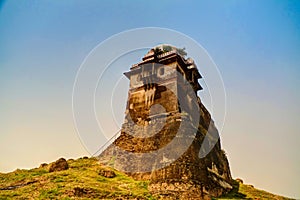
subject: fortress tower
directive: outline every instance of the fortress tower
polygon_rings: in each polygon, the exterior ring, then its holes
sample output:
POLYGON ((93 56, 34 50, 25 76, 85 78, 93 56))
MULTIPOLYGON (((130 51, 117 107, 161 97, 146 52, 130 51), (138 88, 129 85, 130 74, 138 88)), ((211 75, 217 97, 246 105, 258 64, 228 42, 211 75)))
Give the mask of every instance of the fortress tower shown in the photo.
POLYGON ((160 45, 152 49, 143 57, 142 61, 132 66, 129 71, 124 73, 130 81, 130 86, 125 114, 125 118, 120 135, 108 148, 99 155, 100 162, 108 164, 117 169, 126 173, 136 179, 150 180, 149 190, 158 197, 173 199, 204 199, 219 196, 231 190, 231 176, 228 162, 225 154, 221 147, 218 132, 209 113, 202 103, 196 92, 203 89, 198 81, 201 77, 196 65, 191 58, 185 58, 186 54, 184 50, 168 45, 160 45))
POLYGON ((168 46, 160 46, 152 49, 144 56, 143 61, 132 66, 129 72, 124 73, 130 81, 130 88, 128 96, 128 103, 126 111, 126 114, 130 113, 130 115, 135 122, 148 122, 153 116, 153 114, 169 114, 181 112, 182 106, 179 105, 178 98, 181 92, 185 92, 187 96, 185 98, 189 99, 190 104, 199 103, 191 101, 192 97, 189 95, 196 95, 197 91, 202 89, 198 82, 198 78, 202 78, 195 65, 192 59, 185 60, 179 52, 184 53, 184 50, 179 50, 174 47, 168 46), (150 113, 150 109, 152 105, 158 105, 164 106, 165 113, 150 113), (189 92, 194 91, 194 94, 187 94, 186 81, 190 84, 189 92))

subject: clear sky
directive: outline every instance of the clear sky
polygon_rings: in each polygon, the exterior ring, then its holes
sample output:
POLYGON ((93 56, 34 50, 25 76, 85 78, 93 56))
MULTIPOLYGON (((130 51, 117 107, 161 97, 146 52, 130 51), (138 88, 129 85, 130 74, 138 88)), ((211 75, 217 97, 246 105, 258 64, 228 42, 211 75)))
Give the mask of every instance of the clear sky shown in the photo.
POLYGON ((300 128, 299 124, 300 110, 300 1, 269 0, 261 1, 232 0, 224 1, 152 1, 144 2, 135 0, 129 1, 22 1, 13 0, 9 1, 0 1, 0 150, 0 171, 5 172, 20 168, 33 168, 44 162, 51 162, 59 157, 74 158, 88 154, 78 137, 73 124, 71 99, 73 85, 78 68, 89 52, 99 43, 112 35, 132 28, 149 27, 158 27, 174 29, 192 37, 206 49, 218 66, 225 85, 227 96, 227 114, 224 128, 221 134, 222 144, 228 155, 233 177, 241 177, 245 182, 274 193, 300 198, 299 182, 300 178, 300 128))

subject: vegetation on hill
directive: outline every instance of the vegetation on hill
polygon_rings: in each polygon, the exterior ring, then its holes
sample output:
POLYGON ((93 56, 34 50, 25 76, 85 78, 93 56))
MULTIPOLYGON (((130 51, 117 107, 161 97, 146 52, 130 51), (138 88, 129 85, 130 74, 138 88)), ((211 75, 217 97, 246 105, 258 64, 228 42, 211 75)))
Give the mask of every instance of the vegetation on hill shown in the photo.
MULTIPOLYGON (((49 168, 54 165, 43 164, 38 168, 27 170, 16 170, 10 173, 0 173, 0 199, 84 199, 155 199, 147 189, 148 183, 147 181, 136 181, 122 173, 108 167, 99 164, 95 158, 88 158, 86 157, 75 160, 71 159, 67 161, 68 165, 68 169, 60 171, 49 172, 49 168)), ((235 182, 234 189, 227 195, 219 199, 289 199, 280 196, 274 195, 264 191, 255 189, 253 186, 235 182)))
POLYGON ((76 160, 71 159, 67 161, 69 165, 69 169, 55 172, 49 172, 49 165, 42 165, 41 167, 29 170, 17 170, 13 172, 5 174, 0 174, 0 199, 71 199, 117 199, 118 197, 122 197, 126 199, 152 199, 151 195, 147 190, 148 182, 136 181, 124 174, 99 164, 95 158, 81 158, 76 160), (102 170, 115 172, 116 176, 113 178, 107 178, 101 175, 102 170))
POLYGON ((229 193, 219 198, 214 198, 219 200, 230 199, 242 199, 265 200, 291 200, 293 199, 289 198, 273 194, 270 193, 265 191, 254 188, 254 186, 252 185, 244 184, 241 182, 234 180, 233 187, 232 191, 229 193))

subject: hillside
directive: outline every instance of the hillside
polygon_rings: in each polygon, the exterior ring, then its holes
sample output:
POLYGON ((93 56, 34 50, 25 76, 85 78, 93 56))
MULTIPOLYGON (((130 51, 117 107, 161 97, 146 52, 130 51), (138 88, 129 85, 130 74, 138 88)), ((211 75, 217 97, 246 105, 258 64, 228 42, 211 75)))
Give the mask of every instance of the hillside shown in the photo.
MULTIPOLYGON (((27 170, 16 170, 10 173, 0 173, 0 199, 84 199, 155 199, 147 189, 148 182, 144 181, 136 181, 122 173, 107 167, 99 164, 95 158, 89 158, 86 157, 75 160, 71 159, 67 161, 68 169, 60 171, 51 170, 51 164, 43 164, 38 168, 27 170)), ((277 199, 290 199, 259 190, 254 188, 253 186, 235 182, 233 191, 229 194, 219 199, 277 199)))

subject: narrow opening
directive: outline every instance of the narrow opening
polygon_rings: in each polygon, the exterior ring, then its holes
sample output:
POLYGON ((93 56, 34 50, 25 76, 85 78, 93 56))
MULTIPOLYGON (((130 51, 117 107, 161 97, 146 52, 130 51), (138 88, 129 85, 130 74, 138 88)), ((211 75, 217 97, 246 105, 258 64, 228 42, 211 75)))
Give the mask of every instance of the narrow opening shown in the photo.
POLYGON ((164 75, 164 68, 163 67, 159 69, 159 75, 164 75))

